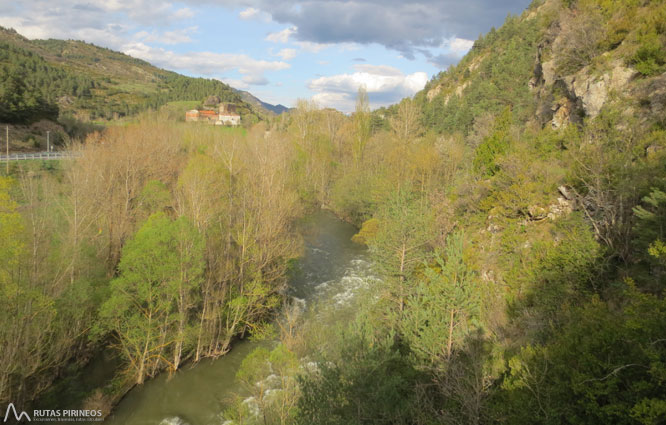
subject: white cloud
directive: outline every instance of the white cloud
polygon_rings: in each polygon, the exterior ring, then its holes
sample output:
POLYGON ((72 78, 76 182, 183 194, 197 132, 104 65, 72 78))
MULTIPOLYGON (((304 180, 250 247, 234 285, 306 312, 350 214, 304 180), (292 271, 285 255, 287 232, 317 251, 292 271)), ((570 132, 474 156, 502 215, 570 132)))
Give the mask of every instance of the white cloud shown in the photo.
POLYGON ((113 0, 86 2, 75 0, 59 0, 55 2, 48 0, 23 0, 10 9, 5 9, 0 17, 0 25, 16 29, 19 33, 31 39, 39 38, 80 39, 117 50, 134 37, 141 25, 145 25, 144 35, 159 34, 168 43, 186 42, 188 30, 179 29, 175 26, 195 16, 194 12, 188 7, 175 7, 172 3, 143 0, 113 0))
POLYGON ((260 10, 253 7, 248 7, 240 12, 239 15, 242 19, 250 19, 254 17, 261 12, 260 11, 260 10))
POLYGON ((247 75, 242 78, 243 82, 249 85, 257 85, 264 86, 269 84, 269 81, 262 75, 247 75))
POLYGON ((391 77, 402 76, 403 74, 400 70, 391 66, 385 65, 358 64, 357 64, 352 67, 357 71, 357 72, 367 74, 379 76, 384 76, 391 77))
POLYGON ((296 28, 291 27, 275 33, 271 33, 266 36, 265 40, 276 43, 287 43, 292 34, 296 33, 296 28))
POLYGON ((405 97, 411 96, 423 88, 428 80, 426 72, 416 72, 412 74, 406 75, 396 68, 384 65, 354 65, 355 72, 348 74, 341 74, 317 78, 308 83, 308 88, 317 93, 313 96, 313 100, 325 107, 333 107, 346 112, 350 112, 354 109, 356 95, 361 85, 366 88, 372 108, 388 105, 396 102, 405 97))
POLYGON ((241 90, 246 90, 250 88, 250 84, 238 79, 226 78, 215 78, 218 80, 234 88, 241 90))
POLYGON ((300 41, 295 43, 304 51, 311 53, 319 53, 319 52, 332 46, 331 44, 316 43, 305 41, 300 41))
POLYGON ((297 51, 296 49, 288 48, 284 48, 279 51, 275 56, 279 56, 282 60, 287 61, 292 59, 297 56, 297 51))
POLYGON ((239 12, 239 17, 244 20, 249 20, 253 19, 262 21, 268 23, 272 21, 271 15, 264 11, 253 7, 249 7, 239 12))
POLYGON ((192 26, 192 27, 159 33, 155 31, 149 33, 145 30, 135 34, 134 38, 145 43, 150 43, 154 42, 171 45, 184 43, 188 43, 193 41, 190 35, 198 30, 198 26, 192 26))
POLYGON ((158 66, 173 70, 188 71, 196 74, 212 76, 220 75, 226 72, 236 71, 243 75, 243 82, 247 84, 267 84, 263 74, 268 71, 277 71, 291 68, 288 63, 280 61, 272 61, 258 60, 244 54, 234 54, 207 52, 189 52, 180 54, 166 49, 152 47, 140 42, 128 43, 123 49, 124 53, 147 61, 158 66))
POLYGON ((461 56, 468 52, 472 47, 475 41, 461 38, 453 38, 449 39, 445 45, 447 45, 451 52, 457 53, 461 56))

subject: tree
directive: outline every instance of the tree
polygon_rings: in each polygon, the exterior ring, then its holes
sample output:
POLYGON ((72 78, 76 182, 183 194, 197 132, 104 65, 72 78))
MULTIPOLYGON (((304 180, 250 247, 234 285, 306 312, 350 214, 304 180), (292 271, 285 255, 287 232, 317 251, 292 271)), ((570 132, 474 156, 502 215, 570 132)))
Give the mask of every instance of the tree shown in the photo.
POLYGON ((306 425, 412 424, 419 413, 417 409, 417 394, 414 390, 419 377, 407 358, 403 355, 394 335, 372 336, 369 324, 357 323, 344 330, 336 344, 340 352, 331 358, 325 358, 317 363, 317 371, 298 377, 302 395, 298 402, 298 414, 296 423, 306 425))
POLYGON ((643 198, 643 205, 636 206, 633 210, 636 217, 638 219, 634 227, 634 232, 635 236, 633 242, 637 251, 636 255, 648 263, 652 269, 650 274, 657 284, 657 286, 662 283, 666 272, 666 193, 656 188, 652 188, 650 194, 643 198))
POLYGON ((379 223, 377 234, 370 240, 369 247, 378 267, 382 272, 386 280, 388 298, 401 314, 404 309, 405 305, 405 299, 409 294, 407 286, 409 279, 416 268, 421 265, 428 255, 430 242, 436 239, 436 234, 434 216, 426 200, 417 198, 405 189, 393 193, 377 215, 379 223))
POLYGON ((298 389, 295 376, 299 373, 299 362, 295 355, 282 344, 270 351, 263 347, 257 348, 244 358, 236 375, 236 380, 240 382, 251 398, 243 400, 239 398, 233 406, 225 412, 225 418, 233 420, 236 425, 245 425, 258 423, 266 425, 271 424, 278 424, 283 425, 292 424, 296 410, 296 403, 298 399, 298 389))
POLYGON ((508 148, 510 141, 510 136, 509 132, 512 121, 512 115, 510 107, 506 107, 502 113, 496 118, 493 130, 491 134, 483 139, 482 143, 478 146, 474 160, 474 166, 476 171, 486 176, 493 176, 499 169, 498 162, 499 156, 503 154, 508 148))
POLYGON ((456 232, 448 237, 444 258, 436 255, 434 266, 425 267, 424 276, 416 285, 413 295, 408 298, 406 311, 400 323, 400 330, 408 342, 410 347, 422 364, 434 369, 446 368, 446 360, 450 359, 454 349, 462 343, 469 332, 479 325, 480 304, 481 298, 478 278, 465 261, 464 252, 464 238, 462 232, 456 232))
POLYGON ((26 252, 23 220, 18 211, 18 204, 11 195, 14 183, 12 179, 0 177, 0 344, 3 348, 0 352, 0 401, 6 402, 32 396, 31 391, 35 391, 30 381, 41 369, 50 367, 53 359, 49 345, 51 333, 56 316, 53 299, 44 289, 33 285, 24 272, 23 258, 26 252))
POLYGON ((152 376, 164 362, 172 371, 178 368, 182 354, 187 322, 192 304, 193 291, 200 285, 204 269, 203 256, 203 242, 196 229, 183 217, 174 222, 160 212, 151 216, 124 248, 119 266, 120 276, 111 282, 111 297, 102 306, 100 314, 105 327, 114 332, 117 338, 123 355, 129 362, 137 383, 142 384, 146 376, 152 376), (168 359, 169 351, 173 355, 172 360, 168 359))
POLYGON ((371 120, 368 96, 366 86, 360 86, 358 90, 356 105, 356 109, 353 115, 353 119, 355 130, 354 139, 352 149, 352 155, 355 165, 359 166, 363 158, 366 147, 371 135, 371 120))
POLYGON ((419 135, 420 129, 420 110, 412 99, 407 98, 402 100, 399 105, 397 115, 393 117, 389 120, 391 129, 399 140, 403 143, 407 144, 413 141, 415 137, 419 135))

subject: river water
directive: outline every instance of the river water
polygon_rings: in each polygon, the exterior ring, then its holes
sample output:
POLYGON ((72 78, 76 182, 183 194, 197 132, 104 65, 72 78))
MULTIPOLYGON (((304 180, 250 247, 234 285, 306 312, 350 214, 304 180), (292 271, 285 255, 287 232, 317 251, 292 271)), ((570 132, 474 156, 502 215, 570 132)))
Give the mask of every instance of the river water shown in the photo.
MULTIPOLYGON (((261 344, 275 344, 271 342, 260 342, 238 341, 228 354, 215 360, 204 360, 195 365, 187 365, 171 377, 163 374, 131 390, 116 407, 111 416, 104 421, 104 425, 219 425, 225 422, 221 414, 231 396, 240 390, 235 381, 235 374, 246 355, 261 344)), ((338 219, 331 213, 323 211, 312 215, 302 222, 301 229, 305 243, 305 251, 290 279, 289 294, 296 302, 308 308, 341 307, 348 305, 356 293, 373 278, 365 249, 350 240, 357 229, 338 219)))

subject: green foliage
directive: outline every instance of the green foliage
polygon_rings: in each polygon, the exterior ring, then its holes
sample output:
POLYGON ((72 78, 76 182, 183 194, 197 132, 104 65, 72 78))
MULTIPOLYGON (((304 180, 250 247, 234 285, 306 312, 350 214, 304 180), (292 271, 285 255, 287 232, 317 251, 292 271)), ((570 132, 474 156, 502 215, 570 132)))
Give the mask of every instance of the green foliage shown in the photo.
POLYGON ((185 326, 191 305, 188 301, 201 283, 204 268, 203 257, 203 241, 195 228, 183 217, 173 222, 162 213, 152 215, 123 249, 123 255, 119 264, 120 276, 112 281, 110 298, 102 305, 100 314, 105 328, 115 333, 122 347, 122 352, 131 365, 136 381, 141 384, 144 378, 153 374, 155 362, 167 359, 168 348, 173 344, 173 350, 181 350, 185 337, 185 326))
POLYGON ((666 304, 663 299, 650 295, 642 294, 630 286, 624 296, 626 305, 620 312, 596 298, 574 311, 566 327, 547 345, 525 348, 519 356, 510 361, 510 373, 504 381, 498 407, 508 422, 518 424, 527 423, 548 424, 569 423, 590 424, 605 423, 628 424, 640 423, 647 424, 659 423, 666 415, 664 404, 666 366, 666 348, 663 342, 665 332, 666 304))
POLYGON ((21 217, 18 211, 18 203, 12 198, 10 190, 15 183, 10 177, 0 177, 0 281, 7 284, 11 279, 17 265, 20 256, 24 248, 21 235, 23 229, 23 225, 21 217))
POLYGON ((386 280, 387 296, 400 313, 404 308, 405 298, 408 294, 409 276, 428 258, 430 250, 430 243, 436 238, 434 216, 425 199, 420 199, 408 191, 404 189, 393 193, 377 214, 379 225, 378 231, 369 244, 370 251, 376 263, 386 280))
POLYGON ((239 397, 233 405, 225 411, 224 416, 226 420, 230 420, 237 425, 262 424, 276 424, 285 425, 293 423, 293 419, 297 413, 296 404, 298 392, 296 376, 299 371, 299 362, 294 353, 288 350, 283 344, 280 344, 271 351, 264 347, 257 348, 244 358, 235 378, 243 385, 250 398, 243 399, 239 397))
POLYGON ((437 254, 434 260, 434 265, 426 268, 422 279, 416 284, 412 295, 408 298, 406 311, 400 322, 399 328, 407 343, 418 359, 418 363, 428 368, 445 368, 446 360, 450 359, 453 351, 459 348, 470 331, 480 325, 480 287, 478 277, 470 268, 464 256, 464 236, 459 231, 449 236, 443 258, 437 254))
MULTIPOLYGON (((511 287, 515 293, 523 295, 509 305, 509 312, 516 317, 516 321, 529 321, 530 337, 539 339, 558 331, 557 326, 563 320, 562 313, 571 305, 575 305, 588 296, 602 290, 598 277, 603 273, 603 249, 595 239, 594 234, 587 223, 578 215, 574 213, 571 217, 558 223, 556 231, 558 243, 539 243, 531 252, 532 257, 526 268, 514 271, 509 275, 511 287)), ((527 323, 523 322, 517 325, 528 327, 527 323)), ((605 286, 608 282, 602 282, 605 286)))
POLYGON ((666 18, 666 5, 662 5, 642 16, 644 20, 641 24, 637 33, 635 43, 637 47, 630 61, 635 66, 636 70, 645 76, 651 76, 656 75, 662 72, 666 69, 666 26, 664 22, 666 18))
POLYGON ((49 102, 42 92, 31 83, 28 71, 39 72, 47 68, 43 61, 39 61, 36 56, 28 53, 4 43, 0 42, 0 121, 15 123, 28 123, 42 119, 57 119, 59 110, 57 105, 52 101, 49 102))
POLYGON ((298 416, 295 423, 313 425, 410 424, 419 413, 416 409, 417 394, 413 391, 418 375, 400 349, 392 335, 373 337, 367 325, 357 323, 343 332, 336 344, 340 351, 334 358, 325 358, 317 363, 318 372, 298 377, 302 395, 298 402, 298 416))
POLYGON ((666 245, 663 244, 666 239, 666 193, 657 188, 653 188, 648 196, 643 198, 643 205, 634 206, 634 213, 638 219, 634 227, 635 237, 634 242, 637 253, 637 257, 647 262, 651 266, 650 280, 654 280, 663 290, 664 279, 666 272, 666 245))
POLYGON ((363 223, 359 232, 352 237, 352 241, 357 243, 366 245, 370 243, 376 236, 380 226, 379 222, 375 217, 364 222, 363 223))
POLYGON ((497 159, 508 149, 510 142, 510 130, 512 122, 512 114, 511 110, 508 106, 496 119, 491 135, 485 138, 476 150, 476 154, 474 160, 474 166, 477 172, 487 176, 493 176, 498 170, 497 159))
POLYGON ((152 180, 145 185, 139 197, 139 202, 143 210, 149 215, 154 212, 164 211, 171 201, 171 195, 166 185, 160 181, 156 180, 152 180))
POLYGON ((13 196, 15 181, 6 177, 0 177, 0 343, 4 348, 0 352, 0 400, 8 403, 11 399, 25 396, 22 392, 31 387, 29 383, 38 372, 42 361, 50 361, 57 360, 48 349, 50 333, 56 321, 56 310, 52 296, 29 282, 22 271, 22 259, 27 252, 24 234, 24 222, 18 211, 18 205, 13 196))

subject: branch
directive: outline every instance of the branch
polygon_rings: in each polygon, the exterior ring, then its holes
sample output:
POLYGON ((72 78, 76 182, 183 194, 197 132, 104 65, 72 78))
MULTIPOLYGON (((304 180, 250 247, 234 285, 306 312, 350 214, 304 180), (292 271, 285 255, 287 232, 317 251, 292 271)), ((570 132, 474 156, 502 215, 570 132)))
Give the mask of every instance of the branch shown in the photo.
POLYGON ((603 381, 607 379, 612 376, 616 375, 622 370, 629 367, 636 366, 646 368, 645 366, 638 364, 628 364, 616 368, 603 378, 592 378, 581 382, 581 385, 582 384, 589 382, 598 381, 603 381))

